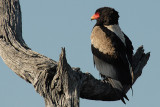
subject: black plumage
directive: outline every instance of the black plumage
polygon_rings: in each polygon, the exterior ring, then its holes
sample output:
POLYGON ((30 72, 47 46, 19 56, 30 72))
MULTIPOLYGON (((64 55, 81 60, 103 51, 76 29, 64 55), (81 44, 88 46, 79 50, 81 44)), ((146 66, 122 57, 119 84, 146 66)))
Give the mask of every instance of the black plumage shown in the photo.
POLYGON ((112 85, 112 87, 117 89, 123 93, 122 95, 119 95, 120 99, 125 103, 124 99, 122 98, 124 97, 128 99, 123 91, 123 86, 129 85, 132 86, 133 75, 132 74, 132 64, 133 48, 132 43, 128 37, 122 32, 118 24, 118 20, 119 16, 117 11, 112 8, 107 7, 103 7, 96 10, 95 15, 94 14, 91 18, 92 20, 96 18, 97 22, 93 28, 91 36, 91 49, 94 57, 94 63, 102 76, 112 85))

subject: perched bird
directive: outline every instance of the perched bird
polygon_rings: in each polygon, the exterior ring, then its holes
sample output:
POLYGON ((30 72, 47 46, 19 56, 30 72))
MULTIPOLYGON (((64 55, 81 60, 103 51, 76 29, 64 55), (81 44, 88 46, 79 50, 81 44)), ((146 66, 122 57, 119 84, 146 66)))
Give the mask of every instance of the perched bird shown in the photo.
POLYGON ((93 28, 91 35, 91 48, 93 55, 94 64, 99 72, 103 79, 110 83, 118 97, 125 103, 124 98, 128 99, 124 91, 124 86, 128 86, 132 87, 133 79, 132 63, 133 49, 132 43, 128 37, 123 33, 119 25, 118 21, 119 17, 118 13, 115 9, 108 7, 104 7, 97 9, 95 13, 91 18, 91 20, 98 20, 93 28))

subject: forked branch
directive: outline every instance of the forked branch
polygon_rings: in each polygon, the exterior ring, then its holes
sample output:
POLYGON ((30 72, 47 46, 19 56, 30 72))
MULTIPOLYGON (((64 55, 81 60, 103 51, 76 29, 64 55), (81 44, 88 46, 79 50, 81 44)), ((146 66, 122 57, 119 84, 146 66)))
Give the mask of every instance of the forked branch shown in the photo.
MULTIPOLYGON (((79 68, 72 68, 67 62, 65 55, 65 49, 62 49, 62 52, 60 56, 59 63, 38 53, 33 51, 27 46, 22 37, 22 28, 21 15, 21 11, 19 3, 19 0, 0 0, 0 15, 1 13, 0 22, 0 55, 7 66, 18 75, 25 80, 32 84, 37 92, 42 96, 43 96, 45 101, 46 107, 79 107, 79 97, 93 100, 97 100, 110 101, 119 100, 108 83, 104 83, 103 81, 95 79, 91 74, 81 72, 79 68)), ((143 67, 145 66, 149 58, 150 53, 145 54, 142 46, 137 51, 133 58, 133 67, 135 76, 135 80, 141 75, 143 67)), ((129 87, 126 87, 126 94, 129 89, 129 87)))

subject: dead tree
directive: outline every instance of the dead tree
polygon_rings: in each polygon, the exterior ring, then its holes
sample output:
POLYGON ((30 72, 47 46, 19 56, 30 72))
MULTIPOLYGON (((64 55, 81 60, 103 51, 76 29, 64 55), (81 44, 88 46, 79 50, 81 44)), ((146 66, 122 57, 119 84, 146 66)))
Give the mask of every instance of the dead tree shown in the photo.
MULTIPOLYGON (((94 100, 111 101, 120 100, 113 91, 111 86, 107 83, 104 83, 103 81, 95 79, 91 74, 81 72, 79 68, 74 68, 70 66, 67 62, 65 55, 65 49, 63 48, 59 58, 59 62, 57 62, 31 50, 25 43, 22 37, 22 28, 21 11, 19 3, 19 0, 0 0, 0 55, 5 63, 11 69, 19 76, 28 82, 32 84, 37 92, 44 98, 46 107, 79 107, 79 97, 94 100)), ((140 47, 135 54, 133 58, 133 67, 135 78, 134 82, 141 75, 143 67, 144 67, 149 59, 150 53, 144 53, 143 47, 140 47)), ((130 87, 125 87, 126 94, 130 87)))

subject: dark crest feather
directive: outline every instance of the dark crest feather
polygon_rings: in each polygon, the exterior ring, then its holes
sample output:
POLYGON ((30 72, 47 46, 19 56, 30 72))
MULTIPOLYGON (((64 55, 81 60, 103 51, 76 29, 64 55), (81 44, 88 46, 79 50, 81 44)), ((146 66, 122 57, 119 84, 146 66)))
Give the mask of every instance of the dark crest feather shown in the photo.
POLYGON ((99 13, 100 14, 100 18, 97 19, 97 24, 102 25, 109 25, 118 24, 118 21, 119 17, 118 13, 115 9, 108 7, 104 7, 97 9, 95 13, 99 13))

